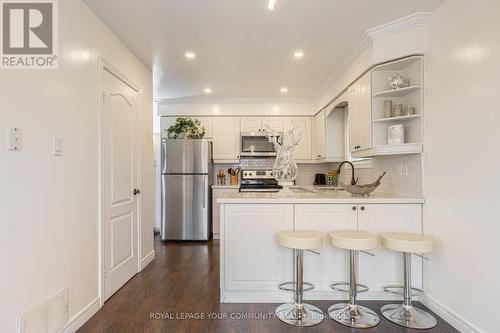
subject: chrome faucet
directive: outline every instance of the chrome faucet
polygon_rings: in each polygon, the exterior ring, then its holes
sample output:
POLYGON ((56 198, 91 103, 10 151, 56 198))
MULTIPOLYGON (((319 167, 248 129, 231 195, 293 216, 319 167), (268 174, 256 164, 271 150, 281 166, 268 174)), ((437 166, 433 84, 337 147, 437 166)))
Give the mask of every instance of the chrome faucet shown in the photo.
POLYGON ((355 170, 354 166, 351 162, 347 161, 343 161, 339 166, 337 170, 337 175, 340 175, 342 166, 345 164, 349 164, 351 166, 352 170, 352 174, 351 185, 356 185, 357 181, 357 179, 355 179, 355 170))

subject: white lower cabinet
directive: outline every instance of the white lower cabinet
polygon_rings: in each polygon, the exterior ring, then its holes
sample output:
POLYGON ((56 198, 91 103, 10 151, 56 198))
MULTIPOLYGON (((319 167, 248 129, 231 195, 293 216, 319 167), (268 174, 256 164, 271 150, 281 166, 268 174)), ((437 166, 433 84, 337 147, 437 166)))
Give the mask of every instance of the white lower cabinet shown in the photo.
MULTIPOLYGON (((278 290, 278 284, 293 279, 292 250, 279 247, 275 241, 275 234, 281 230, 314 230, 324 234, 323 245, 319 250, 319 255, 306 251, 304 255, 304 280, 315 284, 315 289, 306 293, 305 299, 345 299, 347 295, 331 291, 330 285, 335 282, 348 281, 349 271, 348 251, 332 247, 328 233, 337 230, 365 230, 378 235, 385 232, 403 232, 422 233, 421 204, 224 204, 221 219, 221 302, 280 302, 288 299, 292 299, 293 295, 278 290)), ((360 253, 358 267, 359 283, 365 284, 370 288, 370 292, 359 294, 359 299, 392 299, 396 297, 382 291, 385 285, 401 284, 403 275, 401 254, 379 247, 371 251, 375 257, 360 253)), ((419 257, 414 256, 412 260, 413 287, 422 288, 422 263, 419 257)))
POLYGON ((239 192, 239 188, 213 188, 212 191, 212 231, 214 239, 218 239, 220 235, 220 204, 217 203, 217 199, 223 197, 227 195, 235 194, 239 192))
MULTIPOLYGON (((415 204, 368 204, 358 206, 358 229, 376 234, 381 234, 387 232, 404 232, 422 234, 421 205, 415 204)), ((403 265, 401 253, 392 251, 380 246, 377 249, 369 251, 376 255, 372 257, 364 254, 360 254, 359 266, 359 282, 368 285, 372 292, 381 292, 381 296, 389 296, 383 292, 383 286, 398 284, 402 284, 403 276, 403 265)), ((422 288, 422 259, 416 256, 412 256, 412 283, 413 287, 422 288)))
POLYGON ((323 291, 332 292, 330 286, 332 282, 347 281, 349 269, 349 264, 347 252, 333 248, 330 242, 329 233, 336 230, 356 230, 357 224, 357 216, 356 211, 352 209, 353 204, 326 204, 322 205, 318 204, 297 204, 295 207, 295 229, 300 230, 311 230, 319 232, 323 234, 323 247, 319 249, 320 255, 308 252, 304 253, 304 279, 309 282, 315 284, 315 289, 308 293, 315 293, 319 291, 323 291))
POLYGON ((224 242, 222 246, 224 260, 221 264, 224 276, 224 289, 228 291, 251 291, 257 299, 256 291, 278 291, 278 285, 283 282, 291 280, 292 276, 291 250, 280 247, 275 241, 275 234, 281 230, 293 230, 293 205, 289 204, 233 204, 224 206, 224 218, 221 238, 224 242))

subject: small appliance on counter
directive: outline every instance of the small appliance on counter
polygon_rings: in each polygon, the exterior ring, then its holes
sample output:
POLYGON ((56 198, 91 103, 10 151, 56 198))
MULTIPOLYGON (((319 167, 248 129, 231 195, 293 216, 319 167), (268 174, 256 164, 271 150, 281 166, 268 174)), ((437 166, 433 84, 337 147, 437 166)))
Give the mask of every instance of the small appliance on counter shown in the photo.
POLYGON ((326 185, 326 178, 325 174, 319 173, 315 175, 314 181, 313 185, 326 185))
POLYGON ((244 170, 240 172, 241 175, 240 192, 279 192, 282 186, 278 185, 278 181, 273 177, 271 170, 244 170))

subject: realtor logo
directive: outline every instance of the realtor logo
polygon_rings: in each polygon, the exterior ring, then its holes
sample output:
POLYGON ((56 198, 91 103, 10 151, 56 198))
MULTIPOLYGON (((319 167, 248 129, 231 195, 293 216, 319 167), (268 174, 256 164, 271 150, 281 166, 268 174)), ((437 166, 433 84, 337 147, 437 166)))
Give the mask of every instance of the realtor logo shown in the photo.
POLYGON ((1 14, 1 68, 6 69, 54 69, 58 67, 57 44, 57 26, 57 0, 37 0, 33 1, 9 0, 0 0, 1 14))

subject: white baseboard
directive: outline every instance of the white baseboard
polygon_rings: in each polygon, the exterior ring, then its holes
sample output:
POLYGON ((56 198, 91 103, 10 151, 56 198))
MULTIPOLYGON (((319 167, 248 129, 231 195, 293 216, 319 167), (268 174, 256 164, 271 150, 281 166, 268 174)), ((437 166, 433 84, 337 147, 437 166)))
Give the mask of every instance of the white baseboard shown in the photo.
POLYGON ((74 333, 86 323, 100 308, 100 297, 97 297, 83 309, 70 319, 65 327, 62 331, 64 333, 74 333))
POLYGON ((220 234, 218 233, 213 233, 213 239, 216 240, 220 240, 220 234))
POLYGON ((431 296, 427 294, 424 295, 419 297, 419 301, 427 307, 434 312, 440 317, 462 333, 486 333, 446 306, 431 296))
POLYGON ((155 251, 153 250, 141 260, 141 271, 149 264, 154 260, 155 256, 155 251))

